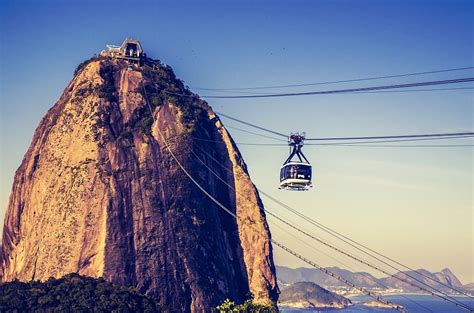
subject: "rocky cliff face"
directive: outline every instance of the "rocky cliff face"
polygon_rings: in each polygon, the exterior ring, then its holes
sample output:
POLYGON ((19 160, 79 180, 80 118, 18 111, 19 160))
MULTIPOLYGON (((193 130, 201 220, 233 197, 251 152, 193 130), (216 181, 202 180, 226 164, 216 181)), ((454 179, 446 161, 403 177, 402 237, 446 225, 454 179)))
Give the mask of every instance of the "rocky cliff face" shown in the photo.
POLYGON ((247 173, 246 166, 231 137, 208 105, 191 94, 175 76, 170 68, 150 59, 140 68, 129 69, 126 62, 101 57, 83 63, 59 100, 47 113, 36 130, 33 140, 16 174, 5 219, 0 270, 1 281, 45 279, 73 272, 94 277, 103 277, 112 282, 136 287, 141 291, 159 298, 160 302, 174 311, 200 312, 229 298, 240 301, 253 296, 256 302, 269 304, 277 301, 277 289, 269 231, 259 196, 247 173), (167 149, 167 145, 190 173, 206 190, 238 216, 236 220, 219 208, 186 177, 167 149), (222 178, 230 188, 212 174, 209 168, 222 178), (187 94, 186 98, 172 94, 187 94))

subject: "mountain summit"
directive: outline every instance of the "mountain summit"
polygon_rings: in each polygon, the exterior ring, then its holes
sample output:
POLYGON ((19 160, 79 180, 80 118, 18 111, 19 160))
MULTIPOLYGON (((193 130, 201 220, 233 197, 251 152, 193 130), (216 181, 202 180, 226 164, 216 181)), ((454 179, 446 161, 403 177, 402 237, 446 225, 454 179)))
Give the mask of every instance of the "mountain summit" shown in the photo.
POLYGON ((175 76, 171 68, 144 56, 138 57, 139 63, 102 54, 81 64, 59 100, 46 114, 36 130, 31 144, 16 173, 5 219, 0 266, 0 280, 43 280, 71 273, 104 278, 113 283, 135 287, 140 291, 155 297, 172 311, 199 312, 215 306, 227 298, 240 302, 252 297, 256 303, 275 304, 278 294, 269 230, 259 195, 248 174, 245 163, 231 137, 211 108, 186 88, 175 76), (221 209, 197 188, 178 165, 168 149, 174 154, 182 165, 201 186, 237 216, 237 221, 221 209))

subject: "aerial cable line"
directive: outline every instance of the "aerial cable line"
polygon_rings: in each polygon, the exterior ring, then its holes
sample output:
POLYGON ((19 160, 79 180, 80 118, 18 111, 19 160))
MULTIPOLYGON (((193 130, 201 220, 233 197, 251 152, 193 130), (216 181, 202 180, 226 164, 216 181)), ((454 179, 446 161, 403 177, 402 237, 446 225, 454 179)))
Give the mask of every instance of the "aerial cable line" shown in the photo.
MULTIPOLYGON (((349 269, 354 272, 357 272, 380 287, 387 289, 389 289, 389 287, 381 282, 381 281, 372 276, 368 273, 359 271, 347 264, 324 252, 324 251, 317 249, 314 245, 310 245, 307 241, 303 240, 290 232, 274 222, 270 228, 276 227, 286 234, 291 236, 312 250, 313 250, 320 254, 324 255, 333 260, 337 263, 349 269)), ((406 300, 411 302, 428 311, 433 313, 433 310, 410 298, 402 294, 399 295, 406 300)))
MULTIPOLYGON (((317 227, 332 235, 355 248, 360 251, 387 265, 396 270, 401 272, 402 270, 380 259, 366 251, 354 245, 355 244, 360 246, 406 269, 414 272, 432 281, 440 284, 452 290, 471 298, 473 298, 472 296, 462 291, 452 287, 427 275, 403 264, 372 249, 347 237, 328 227, 301 213, 271 196, 262 190, 258 189, 259 192, 270 199, 291 212, 299 216, 312 224, 317 227)), ((200 150, 213 160, 219 165, 226 170, 230 171, 227 167, 223 165, 211 155, 201 149, 200 150)), ((417 139, 420 140, 427 140, 425 139, 417 139)))
MULTIPOLYGON (((454 139, 473 138, 474 135, 468 136, 464 136, 440 137, 429 138, 407 139, 388 140, 345 142, 321 143, 308 143, 304 146, 339 146, 374 147, 472 147, 472 144, 461 144, 439 145, 413 145, 409 144, 405 145, 381 145, 378 143, 405 142, 426 141, 439 140, 454 139)), ((239 145, 258 146, 288 146, 288 144, 272 143, 244 142, 235 142, 239 145)), ((221 142, 219 141, 210 139, 206 139, 192 136, 192 138, 199 141, 208 142, 221 142)), ((232 127, 226 126, 227 129, 232 127)), ((276 140, 278 138, 271 138, 276 140)))
POLYGON ((333 277, 347 285, 358 290, 380 302, 389 304, 396 308, 400 312, 408 312, 404 308, 400 306, 383 299, 375 294, 362 288, 357 286, 351 282, 337 275, 323 267, 317 264, 283 245, 271 238, 271 242, 275 245, 286 251, 306 263, 327 274, 328 275, 333 277))
POLYGON ((262 137, 272 139, 274 140, 287 142, 288 141, 283 139, 272 137, 273 136, 268 136, 261 134, 253 132, 239 128, 230 126, 226 126, 226 128, 233 129, 243 132, 251 134, 262 137))
POLYGON ((474 145, 472 144, 461 144, 455 145, 457 144, 436 145, 368 145, 346 144, 341 144, 339 145, 332 145, 330 146, 348 147, 369 148, 391 148, 389 147, 398 148, 449 148, 468 147, 474 147, 474 145))
MULTIPOLYGON (((188 144, 188 149, 191 153, 208 171, 225 185, 232 191, 237 192, 233 186, 232 186, 226 181, 218 174, 205 163, 193 150, 188 144)), ((351 269, 350 265, 343 263, 329 255, 315 248, 314 246, 310 245, 305 241, 295 236, 289 232, 278 225, 275 225, 286 233, 292 236, 306 245, 310 247, 316 251, 325 255, 351 269)), ((271 214, 269 215, 282 223, 282 219, 277 216, 271 211, 266 206, 264 209, 265 212, 271 214)), ((239 193, 237 193, 248 200, 252 200, 248 196, 239 193)), ((202 149, 198 148, 201 152, 206 153, 202 149)), ((231 171, 226 168, 229 172, 231 171)))
MULTIPOLYGON (((346 144, 327 144, 322 146, 335 147, 345 147, 368 148, 462 148, 470 148, 474 147, 474 145, 465 144, 463 145, 454 145, 456 144, 450 145, 394 145, 368 145, 346 144)), ((243 146, 277 146, 281 147, 286 145, 278 144, 274 144, 268 143, 269 144, 262 143, 264 144, 254 143, 244 143, 236 142, 236 144, 243 146)))
MULTIPOLYGON (((421 138, 407 139, 402 139, 380 140, 361 141, 349 142, 336 142, 326 143, 328 142, 322 143, 308 143, 305 145, 314 146, 324 146, 328 145, 333 146, 355 146, 366 147, 364 146, 370 147, 383 146, 378 144, 381 143, 405 142, 427 141, 440 140, 456 139, 473 138, 474 135, 464 135, 460 136, 456 136, 434 137, 421 138)), ((414 145, 403 145, 408 147, 414 145)))
MULTIPOLYGON (((472 138, 473 136, 454 136, 452 137, 431 138, 409 139, 390 140, 370 141, 365 141, 352 143, 350 142, 318 143, 314 143, 304 144, 307 146, 340 146, 373 147, 470 147, 474 145, 468 144, 461 144, 439 145, 409 145, 411 144, 403 145, 380 145, 377 143, 398 142, 409 142, 433 140, 454 139, 472 138)), ((287 144, 273 143, 244 142, 235 142, 239 145, 260 146, 287 146, 287 144)), ((206 139, 193 136, 192 138, 199 141, 208 142, 221 142, 219 141, 210 139, 206 139)))
POLYGON ((425 274, 399 262, 376 251, 338 232, 331 228, 326 226, 307 216, 295 209, 278 200, 262 190, 258 189, 259 193, 263 194, 263 195, 279 205, 300 217, 306 221, 319 228, 349 245, 365 254, 370 256, 380 262, 381 262, 395 270, 402 272, 400 268, 395 267, 377 257, 372 255, 375 254, 392 262, 404 268, 428 279, 432 281, 440 284, 452 290, 471 298, 473 298, 472 296, 464 292, 435 279, 425 274), (364 250, 365 249, 373 253, 373 254, 364 250), (360 247, 365 248, 361 249, 360 247))
POLYGON ((405 283, 422 291, 428 292, 431 295, 439 297, 447 301, 471 311, 471 308, 463 303, 441 291, 427 284, 422 281, 411 276, 406 274, 405 275, 434 290, 434 292, 408 280, 400 277, 385 270, 368 262, 349 253, 333 245, 328 243, 313 235, 307 232, 287 221, 279 217, 275 214, 266 210, 264 211, 269 214, 283 223, 308 237, 348 257, 375 270, 405 283))
MULTIPOLYGON (((233 94, 253 95, 258 95, 265 94, 267 93, 262 91, 260 92, 242 91, 232 91, 233 94)), ((209 90, 209 91, 222 94, 228 94, 229 92, 230 91, 222 90, 209 90)), ((194 88, 190 87, 191 90, 204 90, 199 88, 194 88)))
MULTIPOLYGON (((415 138, 411 139, 411 138, 404 139, 404 138, 400 139, 378 140, 359 141, 349 142, 341 141, 343 142, 336 142, 326 143, 328 142, 320 143, 307 143, 304 145, 315 146, 323 146, 327 145, 334 146, 362 146, 360 147, 369 146, 379 146, 379 143, 407 142, 426 141, 441 140, 456 139, 473 138, 474 134, 472 135, 458 135, 460 136, 455 135, 451 136, 435 137, 415 138)), ((405 145, 408 146, 413 146, 411 145, 405 145)))
MULTIPOLYGON (((400 277, 395 274, 392 274, 387 271, 364 260, 359 257, 354 256, 346 251, 331 244, 307 232, 287 221, 281 218, 267 208, 263 208, 264 211, 281 222, 312 239, 350 258, 371 268, 412 286, 451 303, 457 306, 459 306, 467 310, 471 310, 471 308, 463 303, 439 290, 409 275, 405 275, 420 282, 436 292, 434 292, 414 283, 400 277)), ((216 173, 190 149, 189 149, 193 154, 208 170, 212 174, 217 178, 229 188, 234 191, 237 191, 225 181, 216 173)), ((201 152, 206 152, 201 149, 197 147, 201 152)))
MULTIPOLYGON (((467 306, 466 306, 461 302, 438 290, 437 289, 426 284, 425 285, 439 293, 439 295, 425 288, 411 282, 387 271, 364 260, 358 257, 354 256, 346 251, 327 242, 317 237, 287 221, 266 208, 264 208, 264 211, 271 216, 278 220, 282 223, 310 238, 331 249, 352 259, 373 269, 403 282, 411 286, 419 289, 441 298, 453 304, 461 306, 465 306, 466 309, 471 309, 467 306)), ((209 171, 231 189, 235 191, 236 190, 221 178, 199 158, 194 154, 209 171)), ((422 281, 418 281, 422 283, 422 281)))
MULTIPOLYGON (((317 249, 314 245, 309 244, 307 241, 303 240, 276 223, 268 223, 273 225, 270 228, 276 227, 286 234, 289 235, 301 243, 305 245, 309 248, 320 254, 324 255, 329 258, 331 259, 340 265, 344 266, 344 267, 349 269, 354 272, 358 272, 359 271, 349 265, 339 260, 327 253, 326 253, 322 250, 317 249)), ((371 280, 375 283, 377 283, 378 282, 369 276, 367 276, 363 275, 367 278, 371 280)), ((269 220, 267 221, 272 222, 270 218, 269 220)))
POLYGON ((452 88, 432 88, 416 89, 412 89, 392 90, 370 91, 354 92, 350 93, 350 92, 344 94, 367 94, 388 93, 402 93, 419 92, 440 91, 445 91, 466 90, 470 90, 474 89, 474 87, 454 87, 452 88))
MULTIPOLYGON (((364 144, 334 143, 336 144, 309 144, 309 146, 337 147, 345 147, 368 148, 422 148, 455 148, 468 147, 466 148, 474 147, 474 144, 452 144, 434 145, 430 144, 420 145, 413 145, 409 144, 401 145, 402 144, 394 145, 364 144)), ((274 147, 278 147, 287 146, 286 144, 266 143, 239 142, 238 142, 234 142, 240 146, 251 146, 274 147)), ((194 139, 199 141, 210 142, 218 142, 220 141, 203 139, 195 137, 191 137, 194 139)), ((414 140, 412 140, 404 140, 410 142, 414 140)))
MULTIPOLYGON (((206 164, 205 161, 200 158, 193 150, 191 146, 187 144, 187 147, 189 151, 211 174, 219 180, 231 190, 238 193, 240 195, 246 199, 251 201, 251 200, 248 195, 245 195, 237 192, 233 186, 232 186, 224 179, 217 173, 206 164)), ((350 266, 341 262, 333 257, 320 250, 316 249, 314 246, 310 245, 306 242, 292 234, 280 226, 276 224, 275 226, 279 228, 284 232, 290 235, 309 247, 313 248, 313 249, 319 253, 323 254, 337 262, 349 268, 350 268, 350 266)), ((264 208, 265 212, 269 211, 268 208, 264 208)), ((202 152, 205 152, 201 149, 198 149, 202 152)), ((227 167, 226 170, 230 171, 227 167)))
POLYGON ((290 232, 289 231, 278 224, 274 222, 273 222, 271 218, 268 219, 268 220, 272 226, 271 228, 275 227, 279 229, 286 234, 292 237, 304 245, 318 253, 326 256, 345 268, 349 269, 354 272, 359 272, 365 277, 377 284, 389 290, 389 286, 385 286, 381 283, 372 277, 368 275, 363 275, 369 273, 362 272, 336 258, 333 256, 327 253, 322 250, 318 249, 313 245, 302 239, 298 237, 294 234, 290 232))
MULTIPOLYGON (((407 312, 404 308, 400 306, 383 299, 379 296, 361 287, 356 286, 355 284, 343 278, 310 260, 284 245, 275 240, 270 238, 270 242, 296 257, 304 262, 333 277, 347 285, 360 291, 366 295, 380 302, 394 307, 402 313, 407 312)), ((183 172, 199 190, 220 208, 233 217, 237 222, 238 217, 229 209, 222 204, 201 186, 183 166, 176 157, 168 144, 166 139, 159 129, 158 127, 157 130, 171 156, 183 172)), ((147 98, 146 90, 142 87, 148 107, 152 116, 154 122, 156 122, 153 112, 147 98)))
POLYGON ((288 135, 265 128, 262 127, 254 124, 249 123, 244 121, 219 112, 214 112, 216 113, 227 118, 235 121, 248 126, 265 131, 282 137, 287 138, 288 138, 288 135))
MULTIPOLYGON (((342 282, 351 287, 359 290, 365 294, 383 303, 387 303, 395 306, 401 313, 406 311, 401 307, 381 298, 381 297, 361 287, 357 287, 356 285, 349 281, 337 275, 323 267, 297 253, 293 250, 278 242, 273 239, 270 239, 271 242, 286 251, 295 256, 301 260, 314 267, 337 279, 342 282)), ((215 203, 223 209, 237 220, 239 220, 237 216, 223 205, 203 188, 184 168, 169 147, 167 147, 169 152, 172 156, 179 166, 193 183, 215 203)), ((209 171, 222 181, 224 181, 219 176, 202 161, 201 161, 208 169, 209 171)), ((166 140, 159 130, 160 135, 165 142, 166 140)), ((226 183, 226 185, 235 190, 226 183)))
MULTIPOLYGON (((345 92, 344 95, 349 94, 349 95, 360 94, 367 94, 390 93, 406 93, 421 92, 444 91, 470 90, 474 90, 474 86, 468 87, 470 86, 466 87, 459 87, 437 88, 433 88, 411 89, 391 90, 369 91, 349 92, 345 92)), ((241 92, 233 91, 233 93, 248 95, 263 95, 266 93, 262 92, 241 92)), ((215 92, 224 93, 224 94, 227 92, 223 91, 213 91, 215 92)))
MULTIPOLYGON (((309 264, 331 276, 343 282, 348 285, 361 291, 379 301, 383 303, 390 304, 392 303, 382 299, 371 292, 362 288, 361 288, 326 269, 311 261, 282 244, 272 239, 269 240, 276 245, 293 255, 297 257, 301 260, 309 264)), ((169 152, 180 168, 197 187, 207 196, 215 203, 236 219, 237 219, 237 216, 224 206, 216 199, 211 195, 191 176, 181 164, 172 151, 170 147, 167 143, 166 139, 158 128, 157 130, 164 141, 166 147, 169 152)), ((145 99, 147 103, 153 118, 154 122, 156 122, 147 98, 146 91, 143 87, 145 95, 145 99)), ((460 302, 458 304, 454 302, 452 303, 463 308, 469 310, 471 309, 460 302)), ((431 294, 442 298, 450 302, 449 300, 432 292, 431 294)), ((406 311, 401 307, 397 306, 395 307, 402 312, 406 311)), ((430 286, 432 289, 436 290, 436 289, 430 286)))
POLYGON ((278 85, 269 86, 251 87, 225 88, 206 88, 198 87, 192 88, 197 90, 220 91, 226 91, 247 90, 270 89, 301 87, 321 85, 335 84, 342 83, 355 82, 375 80, 404 77, 431 74, 450 72, 467 70, 474 69, 474 66, 464 67, 438 70, 418 72, 401 74, 370 77, 366 78, 352 79, 341 80, 321 82, 296 84, 278 85))
MULTIPOLYGON (((379 280, 372 276, 368 273, 356 269, 341 261, 319 249, 298 237, 277 224, 273 223, 270 228, 276 227, 288 235, 289 235, 308 247, 313 250, 320 254, 322 254, 333 260, 337 263, 354 272, 358 272, 358 273, 374 283, 380 287, 384 288, 388 290, 390 288, 379 280)), ((400 294, 401 297, 408 301, 413 303, 418 306, 430 312, 435 313, 431 309, 412 299, 402 294, 400 294)))
MULTIPOLYGON (((306 138, 305 141, 324 141, 347 140, 367 140, 390 139, 413 138, 418 138, 441 137, 466 136, 474 136, 474 132, 460 132, 458 133, 445 133, 423 134, 395 135, 383 136, 372 136, 350 137, 332 137, 310 138, 306 138)), ((220 112, 215 112, 219 115, 245 125, 261 130, 278 135, 283 137, 288 138, 288 135, 266 128, 244 121, 220 112)))
MULTIPOLYGON (((454 79, 419 82, 399 84, 375 86, 343 89, 327 90, 317 91, 301 92, 279 93, 268 94, 248 95, 204 95, 200 97, 204 98, 233 99, 263 98, 287 97, 296 96, 322 95, 325 94, 337 94, 341 93, 360 92, 386 90, 417 87, 464 83, 474 81, 474 77, 467 77, 461 78, 454 79)), ((192 95, 169 92, 166 93, 177 96, 186 97, 197 97, 197 95, 192 95)))
POLYGON ((456 136, 454 137, 465 136, 474 136, 474 132, 462 132, 460 133, 443 133, 425 134, 403 135, 374 136, 350 137, 338 137, 316 138, 306 138, 305 141, 328 141, 345 140, 343 141, 352 140, 368 140, 391 139, 414 138, 430 138, 437 137, 435 138, 447 137, 451 137, 456 136))
MULTIPOLYGON (((293 213, 335 237, 358 250, 395 270, 401 272, 402 270, 388 263, 347 241, 348 240, 361 246, 401 266, 444 286, 452 290, 470 297, 473 297, 463 292, 430 277, 422 273, 400 263, 352 240, 349 238, 317 222, 294 209, 271 196, 262 190, 257 188, 258 191, 262 194, 283 207, 293 213), (346 241, 342 238, 348 239, 346 241)), ((448 297, 452 299, 459 304, 466 306, 465 304, 457 300, 429 285, 408 274, 404 273, 407 276, 448 297)), ((228 168, 205 151, 199 147, 196 147, 224 169, 229 172, 231 172, 228 168)), ((428 290, 421 288, 417 285, 410 282, 406 282, 420 289, 428 292, 435 296, 440 297, 445 300, 451 302, 443 297, 428 290)), ((387 274, 399 280, 402 280, 389 273, 387 274)), ((208 166, 204 164, 212 173, 213 171, 208 166)), ((287 221, 280 220, 285 223, 287 221)))
MULTIPOLYGON (((434 88, 412 89, 391 90, 369 91, 348 92, 342 93, 351 95, 356 94, 366 94, 389 93, 404 93, 421 92, 444 91, 468 90, 470 90, 474 89, 474 85, 473 87, 460 87, 438 88, 434 88)), ((260 92, 244 92, 232 91, 233 95, 235 93, 249 95, 263 95, 266 93, 260 92)), ((225 91, 224 91, 215 91, 213 92, 226 93, 225 91)))

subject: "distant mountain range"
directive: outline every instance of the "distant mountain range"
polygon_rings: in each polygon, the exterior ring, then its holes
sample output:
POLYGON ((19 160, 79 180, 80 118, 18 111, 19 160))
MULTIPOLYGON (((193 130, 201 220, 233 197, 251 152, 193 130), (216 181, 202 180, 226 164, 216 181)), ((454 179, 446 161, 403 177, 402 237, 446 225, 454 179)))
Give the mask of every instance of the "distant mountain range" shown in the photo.
MULTIPOLYGON (((432 273, 426 270, 422 269, 417 270, 417 272, 412 271, 400 272, 395 276, 402 278, 412 283, 416 284, 420 281, 424 283, 437 289, 445 290, 450 288, 445 287, 444 285, 457 289, 464 289, 463 285, 455 275, 447 267, 440 272, 432 273), (438 281, 441 283, 436 283, 433 279, 438 281), (433 278, 429 280, 426 276, 433 278), (410 278, 412 277, 416 278, 417 280, 410 278), (423 274, 423 275, 416 273, 418 272, 423 274)), ((393 277, 387 277, 381 279, 382 283, 393 288, 397 288, 402 289, 408 291, 418 291, 419 289, 412 286, 393 277)))
MULTIPOLYGON (((420 284, 417 280, 422 282, 437 289, 444 290, 449 290, 449 288, 442 285, 443 284, 459 290, 473 290, 474 284, 463 285, 450 269, 446 268, 438 272, 432 273, 424 269, 420 269, 416 271, 397 272, 396 276, 414 284, 420 284), (425 275, 437 281, 435 281, 423 276, 425 275), (423 275, 417 274, 421 272, 423 275)), ((291 284, 296 282, 307 281, 315 283, 322 286, 332 287, 345 286, 342 282, 316 269, 306 268, 301 267, 296 269, 280 266, 276 266, 278 280, 284 284, 291 284)), ((336 267, 328 267, 327 269, 343 278, 348 280, 361 287, 372 288, 386 286, 387 288, 402 289, 409 292, 419 291, 419 289, 397 279, 393 277, 385 277, 379 279, 368 273, 364 272, 353 272, 336 267)))
POLYGON ((471 283, 464 285, 464 289, 470 291, 474 291, 474 283, 471 283))

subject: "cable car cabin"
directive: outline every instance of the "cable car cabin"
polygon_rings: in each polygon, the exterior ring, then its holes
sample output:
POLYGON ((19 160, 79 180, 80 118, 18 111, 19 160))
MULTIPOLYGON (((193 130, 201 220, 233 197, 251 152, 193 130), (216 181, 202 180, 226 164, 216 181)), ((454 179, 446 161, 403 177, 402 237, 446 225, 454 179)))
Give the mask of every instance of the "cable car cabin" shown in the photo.
POLYGON ((293 190, 308 190, 312 185, 311 179, 312 175, 312 167, 310 164, 301 162, 290 162, 283 165, 280 170, 280 189, 293 190))
POLYGON ((294 133, 289 136, 288 143, 290 147, 290 155, 284 163, 280 170, 280 184, 279 189, 302 191, 307 190, 312 186, 311 177, 312 179, 312 168, 302 151, 302 147, 305 139, 305 133, 294 133), (295 156, 299 160, 292 161, 295 156))

